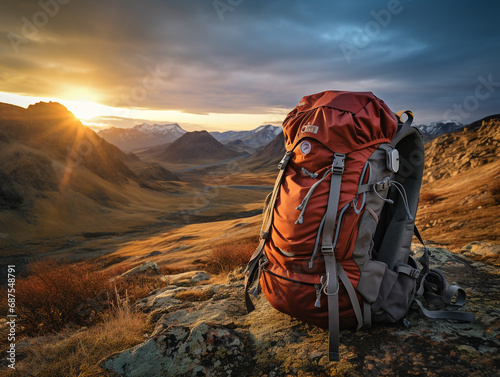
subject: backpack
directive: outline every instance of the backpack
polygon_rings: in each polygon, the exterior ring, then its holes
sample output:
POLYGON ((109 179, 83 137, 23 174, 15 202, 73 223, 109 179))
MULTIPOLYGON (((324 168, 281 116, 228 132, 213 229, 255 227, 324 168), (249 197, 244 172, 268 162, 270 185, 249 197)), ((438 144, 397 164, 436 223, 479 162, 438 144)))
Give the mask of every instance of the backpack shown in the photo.
POLYGON ((424 146, 421 133, 412 125, 413 115, 409 110, 393 114, 385 103, 370 92, 326 91, 305 97, 287 116, 283 123, 286 153, 278 166, 279 170, 273 192, 266 198, 259 244, 245 270, 245 299, 248 312, 255 308, 249 296, 263 292, 273 307, 305 322, 329 329, 329 360, 339 361, 339 329, 370 326, 372 322, 396 323, 404 318, 412 303, 416 303, 427 316, 434 318, 450 318, 467 321, 473 320, 473 314, 461 312, 429 311, 414 297, 420 295, 436 299, 446 305, 462 306, 465 301, 465 292, 457 286, 447 287, 442 272, 429 269, 429 254, 425 246, 420 268, 410 255, 413 233, 423 242, 415 227, 415 220, 424 164, 424 146))

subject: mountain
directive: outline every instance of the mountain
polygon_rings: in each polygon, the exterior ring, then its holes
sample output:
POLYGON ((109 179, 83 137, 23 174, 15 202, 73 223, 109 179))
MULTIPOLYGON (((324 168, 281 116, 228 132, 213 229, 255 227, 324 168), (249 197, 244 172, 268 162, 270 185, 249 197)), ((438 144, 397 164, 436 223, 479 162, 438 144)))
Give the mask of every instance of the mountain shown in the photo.
POLYGON ((500 243, 500 229, 495 219, 500 218, 500 143, 500 115, 494 115, 469 124, 461 129, 438 137, 426 144, 425 159, 425 167, 417 223, 425 238, 449 246, 451 250, 457 251, 466 244, 479 240, 500 243))
POLYGON ((161 161, 173 163, 206 163, 227 160, 238 156, 242 154, 226 147, 215 139, 212 135, 206 131, 194 131, 185 134, 170 144, 162 151, 158 153, 158 148, 153 148, 156 152, 156 158, 161 161))
POLYGON ((239 139, 232 141, 224 145, 228 148, 241 153, 246 153, 251 154, 255 152, 256 148, 251 147, 246 144, 246 143, 239 139))
POLYGON ((270 143, 265 146, 260 148, 253 154, 246 158, 246 163, 248 164, 251 171, 259 170, 274 171, 276 170, 278 164, 285 154, 286 151, 285 146, 284 135, 281 131, 270 143))
POLYGON ((131 218, 136 216, 141 202, 158 202, 164 194, 151 189, 156 185, 158 190, 165 190, 158 183, 147 181, 175 179, 174 175, 164 168, 143 162, 135 156, 126 154, 100 137, 93 131, 86 127, 63 106, 52 102, 47 103, 41 102, 26 108, 0 103, 0 187, 0 230, 15 241, 38 234, 51 235, 85 230, 100 229, 105 225, 115 226, 118 221, 126 222, 125 218, 113 219, 112 213, 124 213, 131 218), (130 203, 134 203, 134 209, 126 209, 130 203))
POLYGON ((177 123, 165 124, 154 124, 152 125, 144 123, 128 129, 112 127, 98 132, 98 135, 114 145, 125 151, 131 151, 148 148, 154 146, 173 142, 174 141, 186 133, 177 123))
POLYGON ((239 140, 243 141, 247 146, 255 148, 261 147, 266 145, 272 141, 281 131, 281 126, 279 127, 268 124, 269 125, 263 125, 253 130, 247 131, 237 131, 215 132, 211 132, 212 136, 223 144, 227 144, 239 140))
POLYGON ((464 125, 458 121, 448 120, 444 120, 439 122, 433 122, 428 125, 417 125, 417 128, 423 133, 424 142, 428 142, 437 137, 448 133, 453 132, 464 127, 464 125))

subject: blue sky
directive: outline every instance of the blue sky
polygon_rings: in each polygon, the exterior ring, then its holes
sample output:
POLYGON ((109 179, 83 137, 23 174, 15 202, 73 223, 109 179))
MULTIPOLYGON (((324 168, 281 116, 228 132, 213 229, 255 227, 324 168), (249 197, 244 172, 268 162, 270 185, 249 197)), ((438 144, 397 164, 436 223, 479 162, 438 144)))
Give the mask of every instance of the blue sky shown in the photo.
POLYGON ((2 6, 0 17, 0 101, 25 105, 40 98, 66 101, 67 107, 87 119, 97 115, 103 124, 116 122, 119 117, 123 125, 132 126, 135 121, 124 122, 122 118, 136 118, 179 122, 193 129, 250 129, 267 122, 279 123, 304 95, 331 89, 372 92, 384 100, 392 110, 413 109, 418 124, 450 118, 466 123, 500 112, 500 34, 498 26, 499 3, 492 1, 465 2, 461 1, 395 0, 384 1, 212 0, 143 1, 125 0, 20 0, 2 6))

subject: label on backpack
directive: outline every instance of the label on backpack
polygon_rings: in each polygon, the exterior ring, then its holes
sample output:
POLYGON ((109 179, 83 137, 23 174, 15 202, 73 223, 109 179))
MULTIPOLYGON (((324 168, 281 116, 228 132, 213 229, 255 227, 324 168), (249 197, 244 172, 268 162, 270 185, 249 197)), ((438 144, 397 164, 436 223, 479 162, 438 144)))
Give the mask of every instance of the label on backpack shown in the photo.
POLYGON ((319 127, 318 127, 314 125, 304 125, 301 129, 301 133, 312 133, 316 134, 318 131, 319 127))
POLYGON ((300 145, 300 150, 302 153, 302 154, 306 155, 311 151, 312 147, 310 142, 306 140, 307 141, 303 141, 300 145))

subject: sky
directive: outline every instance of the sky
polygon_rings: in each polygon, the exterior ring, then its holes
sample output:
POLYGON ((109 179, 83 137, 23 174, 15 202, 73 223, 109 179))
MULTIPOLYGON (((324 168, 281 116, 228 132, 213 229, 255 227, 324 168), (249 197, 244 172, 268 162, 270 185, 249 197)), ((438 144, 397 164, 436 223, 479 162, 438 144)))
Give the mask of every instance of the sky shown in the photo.
POLYGON ((414 111, 416 123, 424 124, 445 119, 453 119, 466 124, 488 115, 500 113, 500 29, 498 25, 500 3, 495 1, 365 0, 275 0, 15 0, 0 4, 0 101, 25 107, 40 100, 61 102, 86 124, 96 127, 120 126, 126 128, 145 121, 152 123, 177 122, 186 129, 233 130, 252 129, 267 123, 280 124, 303 96, 327 90, 369 91, 385 101, 394 112, 409 109, 414 111))

